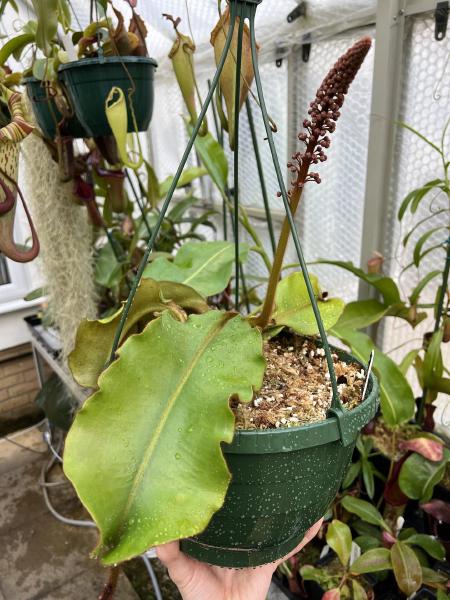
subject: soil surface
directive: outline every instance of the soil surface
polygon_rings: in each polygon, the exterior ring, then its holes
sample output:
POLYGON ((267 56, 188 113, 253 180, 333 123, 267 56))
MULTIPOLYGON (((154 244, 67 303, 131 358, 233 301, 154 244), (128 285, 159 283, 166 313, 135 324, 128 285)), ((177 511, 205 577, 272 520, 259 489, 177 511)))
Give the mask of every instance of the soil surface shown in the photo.
MULTIPOLYGON (((255 395, 253 401, 247 404, 232 401, 231 406, 236 418, 236 429, 263 429, 295 427, 308 423, 324 420, 331 405, 332 391, 324 350, 316 345, 314 341, 294 336, 281 336, 264 343, 264 350, 267 366, 262 387, 255 395)), ((339 359, 338 354, 332 353, 341 402, 346 409, 350 410, 360 404, 365 378, 365 372, 358 363, 346 363, 339 359)))

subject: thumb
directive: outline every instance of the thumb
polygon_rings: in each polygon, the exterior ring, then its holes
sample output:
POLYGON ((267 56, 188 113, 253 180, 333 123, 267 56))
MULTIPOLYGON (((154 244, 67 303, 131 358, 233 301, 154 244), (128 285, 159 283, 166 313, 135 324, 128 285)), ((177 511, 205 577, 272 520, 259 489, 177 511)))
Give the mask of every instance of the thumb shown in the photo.
POLYGON ((182 588, 186 586, 192 578, 193 570, 192 560, 182 552, 179 547, 179 541, 173 541, 155 548, 158 557, 167 568, 171 578, 178 586, 182 588))
POLYGON ((276 562, 276 566, 277 566, 289 558, 297 553, 305 546, 316 536, 319 531, 321 527, 323 522, 323 517, 311 527, 306 533, 304 537, 298 546, 288 554, 277 561, 276 562))

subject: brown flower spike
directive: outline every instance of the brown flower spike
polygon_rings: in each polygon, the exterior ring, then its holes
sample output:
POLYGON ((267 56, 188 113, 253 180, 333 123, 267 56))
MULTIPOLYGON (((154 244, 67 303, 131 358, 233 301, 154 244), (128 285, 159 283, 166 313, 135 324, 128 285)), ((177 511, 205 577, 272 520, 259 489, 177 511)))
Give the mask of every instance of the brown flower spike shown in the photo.
POLYGON ((316 93, 316 97, 311 103, 308 111, 309 119, 305 119, 302 124, 307 131, 299 133, 298 139, 305 144, 306 148, 305 152, 297 152, 292 157, 293 162, 287 163, 292 173, 297 174, 296 180, 292 182, 293 188, 301 188, 306 181, 314 181, 320 183, 319 173, 308 172, 309 166, 327 160, 324 150, 328 148, 331 142, 328 134, 335 131, 337 121, 348 90, 371 46, 371 41, 370 37, 364 37, 354 44, 345 54, 341 56, 326 76, 316 93))
MULTIPOLYGON (((331 144, 329 134, 333 133, 336 127, 336 122, 340 115, 340 111, 351 83, 355 77, 371 46, 371 41, 370 37, 364 37, 354 44, 346 53, 341 56, 328 73, 317 91, 315 99, 311 103, 308 111, 309 117, 303 121, 304 131, 298 134, 298 139, 305 144, 305 150, 294 154, 288 167, 295 177, 288 192, 292 214, 295 215, 304 185, 308 181, 321 182, 319 173, 309 171, 311 165, 324 162, 327 158, 325 151, 331 144)), ((267 292, 261 313, 255 320, 256 324, 262 328, 266 327, 270 320, 273 310, 276 287, 279 280, 290 231, 289 220, 285 218, 282 228, 269 280, 267 292)), ((279 198, 282 193, 278 192, 279 198)))

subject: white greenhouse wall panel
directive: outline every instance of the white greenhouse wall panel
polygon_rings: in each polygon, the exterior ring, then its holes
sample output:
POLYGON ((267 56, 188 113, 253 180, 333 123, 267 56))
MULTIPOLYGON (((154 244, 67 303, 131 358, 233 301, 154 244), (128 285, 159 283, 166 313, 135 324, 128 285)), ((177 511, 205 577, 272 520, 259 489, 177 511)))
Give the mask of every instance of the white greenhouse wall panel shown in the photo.
MULTIPOLYGON (((448 198, 442 194, 429 195, 413 216, 409 216, 400 224, 397 218, 398 209, 407 193, 429 181, 443 176, 441 158, 432 148, 406 129, 399 127, 397 131, 391 178, 391 187, 389 203, 389 212, 386 216, 385 246, 382 251, 386 259, 385 270, 398 284, 404 297, 408 296, 420 280, 430 271, 444 269, 445 249, 436 250, 425 257, 418 270, 414 267, 402 272, 412 259, 413 248, 420 237, 427 229, 448 223, 448 217, 438 215, 418 227, 405 249, 402 244, 403 237, 413 225, 430 214, 428 208, 431 202, 433 212, 448 205, 448 198)), ((419 131, 435 144, 440 145, 443 129, 449 116, 450 96, 450 36, 439 42, 434 39, 435 22, 433 15, 429 13, 408 18, 406 23, 403 56, 400 107, 397 119, 419 131)), ((406 323, 397 319, 388 320, 379 335, 383 350, 391 352, 392 359, 399 361, 412 348, 419 347, 424 333, 433 329, 434 320, 430 310, 429 318, 414 330, 406 323)), ((433 303, 442 278, 436 278, 427 288, 427 293, 421 296, 421 303, 433 303)), ((450 408, 443 407, 444 397, 441 397, 439 419, 450 426, 450 408)), ((431 237, 426 247, 445 241, 448 233, 441 231, 431 237)), ((450 366, 450 349, 448 344, 443 346, 445 365, 450 366)), ((447 159, 450 154, 449 134, 447 134, 447 159)))

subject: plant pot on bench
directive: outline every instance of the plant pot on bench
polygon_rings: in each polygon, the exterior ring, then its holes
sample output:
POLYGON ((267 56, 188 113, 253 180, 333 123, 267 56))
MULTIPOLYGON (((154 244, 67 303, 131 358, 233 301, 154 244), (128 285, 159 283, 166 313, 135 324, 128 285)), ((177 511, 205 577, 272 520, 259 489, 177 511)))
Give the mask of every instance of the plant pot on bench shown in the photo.
POLYGON ((105 112, 105 102, 113 87, 118 87, 123 91, 127 105, 128 127, 129 133, 135 131, 134 118, 138 131, 145 131, 148 127, 152 117, 154 97, 153 76, 157 64, 152 58, 133 56, 101 56, 69 62, 60 66, 58 74, 65 87, 68 97, 81 124, 92 137, 104 136, 112 134, 105 112), (134 87, 134 92, 129 91, 134 87))

